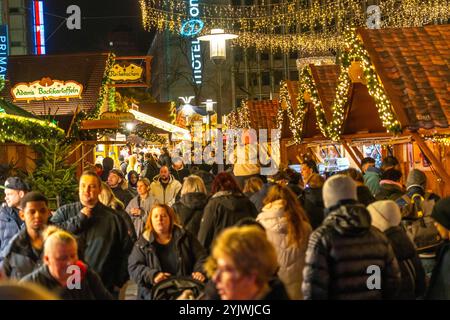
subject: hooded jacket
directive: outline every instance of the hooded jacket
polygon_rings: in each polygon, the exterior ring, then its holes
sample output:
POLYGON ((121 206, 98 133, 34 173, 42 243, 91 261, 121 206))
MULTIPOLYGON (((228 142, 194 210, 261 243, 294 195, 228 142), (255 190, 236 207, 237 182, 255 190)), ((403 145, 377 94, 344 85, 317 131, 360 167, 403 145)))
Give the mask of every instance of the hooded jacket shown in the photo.
POLYGON ((24 229, 12 239, 7 249, 6 254, 2 263, 2 268, 5 274, 9 278, 20 279, 30 273, 42 264, 41 257, 33 249, 26 229, 24 229))
POLYGON ((342 201, 337 205, 328 209, 330 213, 319 228, 313 232, 310 238, 306 255, 306 265, 303 272, 303 280, 302 289, 305 299, 311 299, 315 300, 326 299, 347 300, 351 299, 366 300, 375 300, 395 298, 400 282, 400 270, 392 248, 387 238, 382 232, 371 226, 371 216, 365 207, 353 200, 342 201), (369 289, 368 283, 374 285, 373 289, 369 289))
POLYGON ((193 193, 188 193, 181 196, 180 200, 175 203, 173 207, 179 218, 181 223, 185 229, 191 232, 192 234, 197 235, 199 231, 201 220, 203 216, 204 209, 208 201, 207 195, 201 192, 191 192, 193 193))
POLYGON ((302 273, 304 267, 305 257, 309 236, 311 232, 311 228, 308 224, 308 233, 304 235, 303 242, 296 247, 288 244, 288 221, 285 215, 285 205, 283 200, 277 200, 264 206, 261 213, 257 216, 256 220, 262 224, 266 230, 269 241, 273 244, 276 250, 278 259, 279 267, 278 276, 284 284, 291 299, 298 300, 303 299, 301 288, 303 278, 302 273))
POLYGON ((92 216, 88 217, 81 212, 83 205, 79 202, 61 206, 51 218, 51 222, 75 235, 78 241, 80 250, 83 252, 86 263, 98 273, 108 290, 112 290, 114 286, 122 287, 127 277, 127 260, 129 253, 131 239, 128 233, 125 222, 118 213, 98 202, 94 208, 92 216))
POLYGON ((162 204, 166 204, 171 206, 175 203, 176 197, 180 190, 182 186, 180 182, 175 179, 173 175, 169 175, 169 182, 165 189, 163 187, 160 181, 160 174, 154 177, 153 181, 150 186, 150 191, 153 197, 157 203, 162 204))
POLYGON ((384 183, 380 185, 380 187, 379 192, 375 195, 376 200, 391 200, 395 201, 399 198, 405 193, 397 184, 389 183, 384 183))
POLYGON ((304 189, 302 195, 300 199, 302 205, 307 215, 313 230, 319 227, 324 219, 324 206, 322 194, 322 188, 313 188, 309 187, 304 189))
POLYGON ((255 207, 251 201, 241 193, 233 193, 229 191, 220 191, 213 195, 209 200, 204 210, 203 217, 201 221, 198 236, 200 243, 209 251, 213 241, 222 230, 226 228, 234 225, 240 220, 247 217, 256 218, 258 213, 255 207))
POLYGON ((425 280, 425 273, 424 269, 413 244, 403 229, 399 226, 388 228, 384 233, 390 241, 399 265, 401 273, 401 281, 400 290, 396 299, 403 299, 414 300, 423 295, 426 287, 425 280))
POLYGON ((7 247, 11 239, 22 229, 24 225, 23 221, 19 217, 19 212, 18 208, 8 207, 5 202, 0 209, 0 262, 1 262, 6 253, 7 247))
MULTIPOLYGON (((151 299, 152 288, 154 284, 154 278, 159 272, 163 272, 159 258, 156 253, 155 245, 156 239, 154 235, 147 230, 136 243, 128 260, 128 268, 131 279, 137 283, 138 287, 138 298, 145 300, 151 299)), ((177 273, 173 276, 190 276, 194 272, 200 272, 204 273, 203 269, 203 265, 207 256, 205 251, 196 238, 189 232, 175 225, 172 232, 173 241, 175 241, 177 260, 178 262, 176 267, 177 273)))
POLYGON ((86 268, 86 274, 81 277, 80 289, 75 288, 73 289, 62 287, 59 283, 50 273, 47 266, 43 265, 30 274, 23 278, 20 282, 33 282, 38 284, 52 292, 64 300, 112 300, 111 294, 107 291, 98 275, 90 268, 86 268))
POLYGON ((375 167, 369 167, 364 174, 363 179, 364 177, 364 183, 369 189, 373 196, 374 196, 379 192, 380 188, 380 183, 379 185, 381 174, 381 173, 379 169, 375 167))

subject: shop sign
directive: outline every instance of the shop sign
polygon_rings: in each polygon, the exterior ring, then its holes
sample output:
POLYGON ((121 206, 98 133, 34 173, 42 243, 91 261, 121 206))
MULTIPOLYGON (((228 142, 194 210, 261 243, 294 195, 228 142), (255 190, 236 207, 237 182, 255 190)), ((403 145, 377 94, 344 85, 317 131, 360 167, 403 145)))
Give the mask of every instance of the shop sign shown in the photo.
POLYGON ((111 80, 118 81, 135 81, 141 79, 143 72, 143 68, 135 64, 131 63, 127 66, 124 66, 119 64, 115 64, 111 70, 110 77, 111 80))
POLYGON ((50 78, 41 78, 43 79, 28 83, 18 83, 12 87, 11 92, 14 101, 25 101, 29 102, 32 100, 51 100, 66 99, 67 101, 71 98, 76 98, 81 99, 81 95, 83 90, 83 85, 77 82, 71 80, 69 81, 53 80, 50 78))
POLYGON ((135 116, 132 113, 128 112, 105 112, 100 115, 100 119, 111 120, 118 120, 121 122, 127 122, 135 120, 135 116))
POLYGON ((7 67, 8 47, 8 30, 7 25, 0 25, 0 79, 1 79, 5 80, 7 72, 7 67))

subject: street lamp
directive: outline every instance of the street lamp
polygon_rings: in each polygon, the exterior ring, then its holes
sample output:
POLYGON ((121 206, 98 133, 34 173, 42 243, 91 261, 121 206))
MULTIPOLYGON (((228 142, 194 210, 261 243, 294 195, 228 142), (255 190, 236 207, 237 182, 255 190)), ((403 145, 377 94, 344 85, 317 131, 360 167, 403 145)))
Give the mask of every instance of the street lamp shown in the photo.
POLYGON ((208 99, 204 102, 201 103, 205 105, 206 105, 207 116, 207 136, 209 140, 209 136, 211 127, 211 114, 215 113, 214 112, 214 104, 218 103, 216 101, 215 103, 212 99, 208 99))
POLYGON ((217 110, 217 124, 220 126, 222 123, 222 114, 221 110, 222 106, 222 85, 221 70, 220 66, 226 59, 226 40, 234 39, 238 37, 237 35, 225 33, 223 29, 212 29, 210 34, 204 36, 198 37, 198 40, 203 41, 210 41, 210 58, 217 67, 218 73, 219 96, 217 110))

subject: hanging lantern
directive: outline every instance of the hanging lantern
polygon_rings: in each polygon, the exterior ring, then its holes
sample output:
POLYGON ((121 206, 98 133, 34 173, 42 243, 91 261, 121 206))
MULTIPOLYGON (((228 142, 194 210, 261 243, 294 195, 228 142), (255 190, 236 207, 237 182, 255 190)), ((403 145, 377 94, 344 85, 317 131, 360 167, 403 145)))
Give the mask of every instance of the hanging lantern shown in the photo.
POLYGON ((309 92, 307 91, 305 91, 303 95, 304 102, 307 103, 311 103, 311 96, 309 92))
POLYGON ((352 82, 353 83, 359 83, 366 84, 366 82, 362 66, 361 65, 360 61, 353 61, 350 66, 349 69, 349 75, 352 82))

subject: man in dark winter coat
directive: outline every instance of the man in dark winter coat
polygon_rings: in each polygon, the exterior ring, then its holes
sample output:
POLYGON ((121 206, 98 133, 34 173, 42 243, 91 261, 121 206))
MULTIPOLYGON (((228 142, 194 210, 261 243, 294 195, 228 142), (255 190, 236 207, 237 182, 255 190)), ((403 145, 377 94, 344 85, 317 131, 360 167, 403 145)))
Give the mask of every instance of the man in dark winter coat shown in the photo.
POLYGON ((173 208, 180 220, 180 222, 186 230, 190 231, 192 234, 197 235, 200 227, 201 220, 203 216, 204 209, 208 201, 208 198, 206 194, 202 192, 189 192, 191 193, 182 194, 180 200, 176 202, 173 206, 173 208))
POLYGON ((398 264, 388 240, 382 232, 371 226, 370 214, 365 207, 357 202, 356 183, 349 177, 341 175, 335 175, 327 180, 323 188, 323 194, 324 204, 328 214, 320 227, 314 231, 310 237, 306 257, 302 289, 305 299, 335 299, 339 300, 358 299, 384 299, 395 298, 400 282, 400 272, 398 264))
POLYGON ((144 178, 146 178, 150 181, 152 181, 155 176, 159 174, 159 169, 158 165, 153 156, 151 153, 146 153, 144 156, 144 161, 143 170, 140 175, 144 178))
POLYGON ((129 243, 131 240, 120 216, 111 209, 100 203, 98 197, 101 190, 101 181, 95 173, 86 170, 80 177, 79 190, 80 202, 73 203, 60 207, 51 219, 51 222, 77 236, 86 262, 91 267, 97 272, 108 290, 112 292, 123 285, 127 275, 127 250, 130 246, 129 243))
POLYGON ((19 232, 11 241, 2 264, 2 269, 7 277, 19 279, 30 273, 40 265, 44 239, 42 233, 47 226, 48 220, 50 216, 50 211, 48 207, 48 199, 39 192, 29 192, 21 201, 21 206, 22 210, 19 213, 20 217, 25 223, 26 228, 19 232))
POLYGON ((425 271, 420 260, 413 243, 407 235, 404 229, 400 226, 401 218, 400 210, 397 204, 391 200, 375 201, 367 207, 372 219, 372 225, 384 233, 389 240, 399 264, 401 275, 401 284, 397 299, 404 299, 413 300, 423 296, 426 287, 425 278, 425 271))
POLYGON ((23 221, 20 219, 19 214, 20 201, 30 189, 27 183, 18 177, 10 177, 5 182, 4 188, 5 190, 5 203, 3 203, 0 209, 0 262, 1 262, 6 253, 5 251, 10 241, 24 226, 23 221))
POLYGON ((125 178, 121 170, 116 169, 112 169, 109 174, 107 181, 107 182, 114 194, 116 198, 117 198, 124 204, 125 208, 134 196, 127 188, 124 188, 124 184, 126 183, 125 178))

